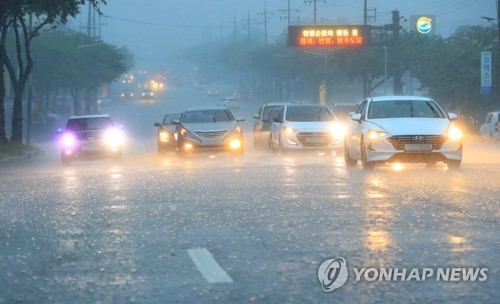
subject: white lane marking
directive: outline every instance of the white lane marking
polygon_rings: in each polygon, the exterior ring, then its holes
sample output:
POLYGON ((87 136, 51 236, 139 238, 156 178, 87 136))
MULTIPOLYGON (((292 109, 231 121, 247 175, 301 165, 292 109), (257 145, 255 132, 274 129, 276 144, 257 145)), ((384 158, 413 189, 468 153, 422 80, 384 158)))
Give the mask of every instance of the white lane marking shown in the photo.
POLYGON ((225 272, 215 260, 210 252, 205 248, 197 248, 195 249, 187 249, 188 253, 198 269, 202 274, 208 283, 233 283, 233 281, 229 275, 225 272))

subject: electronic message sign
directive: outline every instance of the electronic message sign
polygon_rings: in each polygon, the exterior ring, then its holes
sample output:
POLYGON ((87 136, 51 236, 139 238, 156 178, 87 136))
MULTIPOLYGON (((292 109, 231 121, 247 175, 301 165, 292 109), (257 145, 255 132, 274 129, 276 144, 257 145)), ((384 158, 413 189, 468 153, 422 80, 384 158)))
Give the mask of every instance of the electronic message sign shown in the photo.
POLYGON ((289 40, 289 46, 294 47, 314 48, 331 47, 356 47, 369 45, 371 38, 371 31, 369 26, 355 25, 311 25, 307 26, 289 26, 288 30, 289 40))

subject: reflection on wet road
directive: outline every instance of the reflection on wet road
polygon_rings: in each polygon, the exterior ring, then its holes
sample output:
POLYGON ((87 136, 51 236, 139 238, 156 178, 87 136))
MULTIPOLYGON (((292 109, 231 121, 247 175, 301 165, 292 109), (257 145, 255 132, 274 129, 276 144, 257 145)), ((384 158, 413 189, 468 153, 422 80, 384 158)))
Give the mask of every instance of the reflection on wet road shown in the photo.
MULTIPOLYGON (((332 301, 371 302, 377 299, 387 302, 440 302, 492 302, 499 297, 499 186, 500 174, 491 161, 480 161, 467 155, 462 168, 453 172, 440 165, 432 170, 419 165, 405 165, 401 168, 379 167, 372 171, 364 171, 360 168, 347 169, 341 156, 306 154, 273 155, 266 152, 250 151, 247 155, 239 157, 203 154, 180 158, 170 155, 162 157, 145 154, 130 155, 122 164, 109 161, 76 162, 65 168, 50 153, 41 161, 34 160, 26 164, 3 168, 0 173, 1 207, 0 220, 0 271, 6 274, 0 281, 0 303, 23 302, 60 303, 69 301, 110 303, 231 302, 289 302, 298 303, 332 301), (345 286, 331 294, 323 292, 317 280, 317 268, 325 258, 343 256, 351 267, 489 267, 488 280, 484 282, 354 282, 353 275, 345 286), (209 284, 188 254, 193 251, 211 255, 233 282, 209 284)), ((483 145, 469 148, 478 153, 486 153, 483 145)))

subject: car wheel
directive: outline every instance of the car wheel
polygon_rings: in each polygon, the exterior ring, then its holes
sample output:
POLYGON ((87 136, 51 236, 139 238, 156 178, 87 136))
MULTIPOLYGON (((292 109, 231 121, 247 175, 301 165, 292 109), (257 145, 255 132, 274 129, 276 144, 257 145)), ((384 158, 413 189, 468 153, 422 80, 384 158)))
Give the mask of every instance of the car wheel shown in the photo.
POLYGON ((261 149, 260 144, 256 136, 255 135, 254 133, 253 139, 253 143, 254 149, 259 149, 260 147, 261 149))
POLYGON ((449 160, 447 161, 446 162, 446 163, 449 169, 458 169, 461 165, 461 160, 449 160))
POLYGON ((163 146, 159 144, 158 145, 157 147, 158 153, 159 154, 161 155, 166 153, 167 151, 167 149, 163 146))
POLYGON ((375 164, 372 162, 367 161, 366 156, 366 149, 363 137, 361 140, 361 161, 363 169, 367 170, 371 170, 374 169, 375 164))
POLYGON ((123 160, 123 156, 122 151, 120 151, 116 153, 113 157, 113 161, 118 162, 122 161, 123 160))
POLYGON ((427 168, 431 168, 430 169, 435 167, 436 163, 435 161, 428 161, 425 163, 427 168))
POLYGON ((279 155, 283 155, 285 151, 283 148, 282 143, 281 134, 278 139, 278 148, 277 150, 279 155))
POLYGON ((272 135, 271 134, 269 141, 269 148, 272 154, 273 153, 277 153, 277 149, 274 147, 272 139, 272 135))
POLYGON ((71 160, 71 159, 63 154, 61 154, 61 163, 64 165, 69 165, 71 160))
POLYGON ((357 160, 352 158, 351 158, 347 144, 346 140, 344 143, 344 157, 345 163, 347 167, 353 167, 357 165, 357 160))

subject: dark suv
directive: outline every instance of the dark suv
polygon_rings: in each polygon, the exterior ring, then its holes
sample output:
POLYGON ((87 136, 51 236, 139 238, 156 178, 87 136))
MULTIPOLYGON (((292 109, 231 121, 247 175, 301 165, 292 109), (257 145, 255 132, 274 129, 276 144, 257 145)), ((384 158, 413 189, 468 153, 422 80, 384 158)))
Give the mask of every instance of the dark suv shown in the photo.
POLYGON ((73 160, 83 158, 111 158, 115 160, 122 160, 122 148, 124 137, 122 130, 114 126, 111 118, 107 115, 85 115, 83 116, 71 116, 68 121, 64 130, 60 129, 58 131, 61 136, 60 140, 61 146, 61 160, 63 164, 67 164, 73 160))

